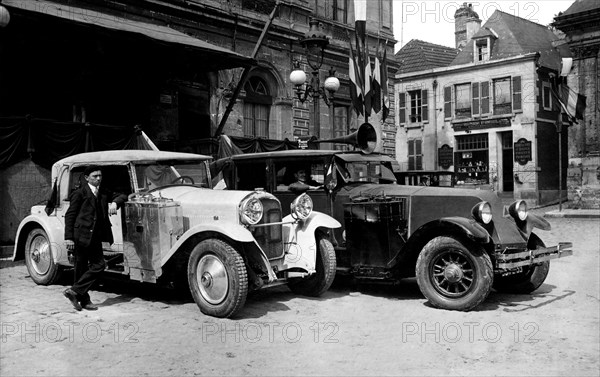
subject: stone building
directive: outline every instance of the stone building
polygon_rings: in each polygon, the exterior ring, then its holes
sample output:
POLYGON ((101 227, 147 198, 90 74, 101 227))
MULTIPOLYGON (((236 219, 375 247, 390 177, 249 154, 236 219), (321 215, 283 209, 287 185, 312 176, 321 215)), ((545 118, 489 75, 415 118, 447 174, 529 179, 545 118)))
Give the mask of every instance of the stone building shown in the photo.
MULTIPOLYGON (((456 186, 485 189, 493 189, 535 205, 552 202, 559 197, 559 138, 554 124, 558 114, 558 109, 550 95, 550 73, 556 74, 560 66, 560 52, 552 45, 558 38, 547 27, 497 10, 483 26, 477 14, 465 3, 456 13, 456 46, 460 51, 449 64, 406 72, 404 66, 396 77, 396 116, 399 127, 396 142, 397 158, 401 165, 410 170, 448 170, 454 172, 456 186)), ((410 51, 399 50, 396 58, 401 62, 410 51)), ((567 152, 562 155, 562 166, 566 173, 567 152)), ((562 148, 566 151, 567 142, 566 134, 562 138, 562 148)), ((416 66, 423 67, 427 63, 419 62, 416 66)), ((433 55, 439 60, 442 52, 433 55)), ((446 54, 451 54, 453 49, 447 48, 446 54)))
MULTIPOLYGON (((15 153, 0 152, 0 162, 13 158, 10 164, 0 163, 0 207, 11 208, 8 215, 0 216, 0 243, 10 242, 20 221, 28 211, 34 197, 38 201, 48 197, 49 186, 47 168, 61 154, 82 152, 97 145, 97 140, 112 135, 117 138, 138 124, 159 148, 209 154, 216 154, 216 138, 219 133, 252 141, 268 140, 280 143, 310 134, 312 103, 298 101, 289 77, 294 61, 299 60, 306 71, 305 52, 299 41, 309 29, 310 17, 318 20, 329 39, 320 73, 322 83, 331 67, 342 84, 329 108, 319 99, 320 138, 328 138, 346 134, 362 123, 350 107, 348 68, 349 38, 354 36, 354 6, 352 0, 164 0, 154 1, 120 0, 1 0, 0 5, 10 13, 10 21, 0 31, 0 131, 24 124, 15 153), (71 129, 68 139, 46 139, 46 130, 71 129), (236 99, 231 100, 246 67, 249 73, 236 99), (256 55, 252 55, 272 13, 273 18, 256 55), (231 110, 225 123, 224 116, 231 102, 231 110), (20 194, 25 191, 31 194, 27 198, 20 194)), ((387 50, 390 79, 395 74, 392 0, 369 1, 367 13, 367 43, 373 53, 379 43, 387 50)), ((393 110, 384 124, 371 116, 370 122, 377 126, 383 139, 379 150, 393 154, 395 145, 393 110)), ((122 145, 111 139, 105 145, 122 145)))

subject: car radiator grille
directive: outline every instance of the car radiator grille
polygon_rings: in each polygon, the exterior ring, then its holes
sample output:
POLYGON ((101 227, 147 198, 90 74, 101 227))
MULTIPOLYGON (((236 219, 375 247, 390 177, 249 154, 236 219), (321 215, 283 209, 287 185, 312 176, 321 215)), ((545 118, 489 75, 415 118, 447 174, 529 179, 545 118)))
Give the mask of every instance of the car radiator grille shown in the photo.
POLYGON ((253 234, 256 240, 269 259, 275 259, 283 257, 284 253, 282 238, 282 227, 281 223, 282 219, 281 207, 279 202, 275 200, 262 198, 261 202, 263 206, 263 217, 257 225, 261 225, 273 223, 277 223, 276 225, 260 226, 253 228, 253 234))
POLYGON ((407 198, 379 198, 375 199, 356 201, 344 205, 344 216, 347 238, 347 248, 350 252, 352 265, 386 265, 389 261, 400 249, 404 243, 404 239, 407 222, 406 218, 407 198))

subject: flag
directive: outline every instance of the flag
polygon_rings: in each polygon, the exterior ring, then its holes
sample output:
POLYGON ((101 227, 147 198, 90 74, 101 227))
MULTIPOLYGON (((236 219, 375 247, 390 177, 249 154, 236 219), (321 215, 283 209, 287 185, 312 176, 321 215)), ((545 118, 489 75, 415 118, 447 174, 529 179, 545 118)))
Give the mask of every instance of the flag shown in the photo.
POLYGON ((553 97, 558 103, 560 107, 560 110, 568 116, 570 121, 577 123, 575 119, 583 119, 583 115, 586 107, 586 97, 578 93, 572 89, 565 83, 562 82, 562 77, 552 80, 551 90, 553 97))
POLYGON ((356 60, 354 55, 351 41, 349 41, 350 47, 349 67, 350 89, 350 93, 352 104, 358 116, 363 114, 363 103, 362 86, 360 83, 360 76, 357 69, 358 69, 356 60))
POLYGON ((383 112, 381 118, 384 122, 389 113, 390 107, 390 101, 388 91, 388 80, 386 55, 387 49, 387 40, 384 46, 384 51, 382 60, 381 65, 380 79, 382 94, 383 103, 382 108, 383 112))
POLYGON ((371 89, 372 91, 371 102, 372 108, 374 113, 379 113, 381 109, 381 73, 379 55, 379 49, 378 47, 375 57, 375 63, 373 73, 373 77, 371 89))
POLYGON ((371 88, 372 76, 371 65, 370 60, 367 53, 365 64, 364 85, 364 99, 365 115, 366 117, 370 116, 372 108, 372 99, 373 93, 371 88))
POLYGON ((355 32, 357 56, 358 70, 362 76, 359 80, 362 85, 362 89, 364 105, 364 113, 367 118, 371 114, 371 92, 370 88, 371 80, 371 67, 366 44, 366 15, 367 7, 366 0, 354 0, 355 14, 355 32))

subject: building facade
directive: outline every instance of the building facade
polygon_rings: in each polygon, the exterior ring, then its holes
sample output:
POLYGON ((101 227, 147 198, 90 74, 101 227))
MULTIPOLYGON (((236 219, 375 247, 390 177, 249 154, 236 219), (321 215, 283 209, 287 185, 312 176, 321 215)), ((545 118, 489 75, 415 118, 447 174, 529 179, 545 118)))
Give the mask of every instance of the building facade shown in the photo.
MULTIPOLYGON (((475 13, 461 8, 455 14, 459 17, 468 17, 467 21, 458 23, 461 28, 457 33, 457 48, 463 48, 448 66, 397 74, 396 81, 397 120, 399 127, 396 149, 398 162, 407 170, 447 170, 455 172, 454 179, 457 186, 496 190, 526 201, 532 206, 555 201, 559 195, 559 142, 564 149, 562 164, 566 170, 566 136, 560 138, 555 124, 559 113, 550 93, 550 74, 556 74, 560 66, 560 53, 551 43, 559 38, 545 27, 497 10, 483 26, 475 13)), ((402 56, 402 49, 397 55, 402 56)))
MULTIPOLYGON (((27 136, 14 147, 25 151, 20 163, 0 164, 1 208, 15 208, 0 222, 0 243, 10 242, 19 223, 33 203, 21 194, 24 187, 38 200, 49 197, 50 183, 41 186, 38 181, 47 179, 47 169, 54 157, 41 156, 41 150, 60 150, 63 154, 82 152, 94 147, 94 138, 120 132, 114 129, 139 126, 160 149, 216 154, 216 138, 219 134, 256 140, 286 141, 310 135, 312 114, 315 109, 311 101, 299 101, 289 77, 294 61, 299 61, 309 77, 304 49, 299 42, 308 30, 311 17, 318 20, 329 40, 319 74, 323 84, 331 67, 342 84, 330 107, 318 99, 320 137, 324 139, 348 134, 363 122, 351 109, 348 72, 349 42, 354 36, 354 6, 352 0, 170 0, 150 1, 128 0, 1 0, 0 5, 10 13, 10 20, 0 30, 0 126, 4 130, 21 125, 27 135, 42 130, 37 136, 27 136), (55 139, 47 139, 47 130, 72 130, 69 139, 75 144, 65 147, 55 139), (232 100, 239 82, 243 81, 236 99, 232 100), (21 174, 24 170, 37 172, 32 175, 21 174), (35 176, 28 182, 22 182, 25 176, 35 176), (247 80, 240 80, 246 69, 247 80)), ((367 13, 367 41, 372 57, 379 44, 387 51, 390 79, 395 74, 392 0, 369 1, 367 13)), ((385 123, 372 115, 369 120, 381 135, 380 151, 395 153, 395 130, 393 107, 385 123)), ((0 159, 8 159, 15 154, 2 152, 0 159)))

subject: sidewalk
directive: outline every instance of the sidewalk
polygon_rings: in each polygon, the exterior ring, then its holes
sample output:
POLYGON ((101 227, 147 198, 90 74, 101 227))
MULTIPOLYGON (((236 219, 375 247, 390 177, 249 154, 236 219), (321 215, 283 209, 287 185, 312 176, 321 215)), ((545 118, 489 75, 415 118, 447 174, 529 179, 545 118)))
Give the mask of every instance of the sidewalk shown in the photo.
POLYGON ((552 210, 544 213, 544 217, 559 218, 579 218, 596 219, 600 219, 600 209, 566 209, 564 208, 560 211, 557 209, 552 210))

